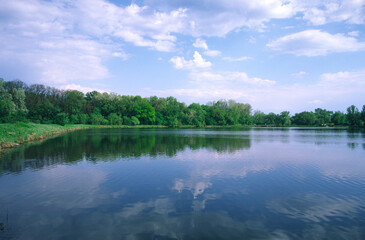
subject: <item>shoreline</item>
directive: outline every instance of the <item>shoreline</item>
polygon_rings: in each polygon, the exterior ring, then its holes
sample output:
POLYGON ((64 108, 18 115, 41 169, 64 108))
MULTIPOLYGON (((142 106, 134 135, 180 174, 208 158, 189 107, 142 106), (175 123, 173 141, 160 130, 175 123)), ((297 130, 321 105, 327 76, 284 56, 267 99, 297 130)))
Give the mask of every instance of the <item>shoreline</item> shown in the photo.
MULTIPOLYGON (((24 123, 5 123, 0 125, 0 153, 3 153, 17 146, 18 146, 33 142, 40 141, 66 133, 84 129, 118 128, 129 129, 158 128, 171 128, 167 126, 155 125, 139 125, 135 126, 121 125, 89 125, 75 124, 67 125, 63 126, 55 124, 46 124, 24 123)), ((224 128, 290 128, 300 128, 304 129, 308 128, 313 129, 348 129, 348 127, 341 126, 335 127, 311 126, 290 126, 284 127, 262 126, 209 126, 201 127, 191 126, 185 125, 187 126, 179 126, 174 128, 181 128, 179 129, 188 128, 199 128, 203 129, 224 128)))
POLYGON ((63 134, 69 132, 85 129, 117 128, 139 128, 137 129, 146 128, 168 128, 164 126, 154 125, 140 125, 136 126, 116 125, 83 125, 79 124, 67 125, 63 126, 55 124, 45 124, 23 123, 6 123, 4 124, 0 124, 0 153, 7 151, 17 146, 23 145, 29 143, 40 141, 63 134))

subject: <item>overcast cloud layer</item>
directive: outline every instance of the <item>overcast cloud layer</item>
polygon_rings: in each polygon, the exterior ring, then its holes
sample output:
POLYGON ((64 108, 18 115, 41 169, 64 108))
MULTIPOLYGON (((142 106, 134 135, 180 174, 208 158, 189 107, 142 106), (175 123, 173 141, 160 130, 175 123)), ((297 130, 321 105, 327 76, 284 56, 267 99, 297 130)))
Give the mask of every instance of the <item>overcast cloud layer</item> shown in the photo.
POLYGON ((202 103, 223 98, 250 103, 256 109, 278 112, 288 110, 294 112, 322 107, 340 111, 350 104, 364 105, 365 53, 365 0, 331 0, 327 1, 271 0, 258 1, 244 0, 204 0, 200 1, 180 0, 173 1, 151 0, 136 2, 97 0, 49 0, 1 0, 0 15, 0 77, 10 80, 18 78, 30 84, 39 83, 66 89, 74 88, 83 91, 95 90, 145 96, 175 96, 181 101, 202 103))

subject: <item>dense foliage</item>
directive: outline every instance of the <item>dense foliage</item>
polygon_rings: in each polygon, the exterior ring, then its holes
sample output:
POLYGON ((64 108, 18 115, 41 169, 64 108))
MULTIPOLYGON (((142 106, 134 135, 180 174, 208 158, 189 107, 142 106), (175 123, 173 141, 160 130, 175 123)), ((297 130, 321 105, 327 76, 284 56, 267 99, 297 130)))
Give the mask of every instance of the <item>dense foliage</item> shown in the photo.
POLYGON ((291 117, 289 111, 284 111, 279 114, 271 113, 266 114, 257 110, 253 113, 250 105, 236 102, 232 100, 221 100, 203 105, 194 102, 188 106, 173 97, 161 98, 155 96, 148 98, 143 98, 139 96, 127 96, 110 93, 88 92, 86 95, 76 90, 62 90, 38 84, 28 86, 19 80, 7 81, 0 79, 0 122, 7 122, 30 121, 36 123, 54 123, 62 125, 69 124, 121 125, 161 125, 173 127, 187 125, 202 127, 207 125, 222 126, 247 125, 270 126, 289 126, 293 125, 312 126, 352 126, 359 127, 365 125, 365 104, 360 112, 355 105, 348 107, 346 113, 338 111, 334 112, 319 108, 312 112, 303 111, 291 117))

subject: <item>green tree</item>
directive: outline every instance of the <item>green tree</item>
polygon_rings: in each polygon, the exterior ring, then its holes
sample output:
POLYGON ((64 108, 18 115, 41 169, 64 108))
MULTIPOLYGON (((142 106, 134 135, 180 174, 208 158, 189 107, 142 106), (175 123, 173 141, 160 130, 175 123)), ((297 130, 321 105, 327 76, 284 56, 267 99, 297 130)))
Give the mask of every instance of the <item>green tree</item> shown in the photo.
POLYGON ((186 118, 184 115, 186 111, 186 107, 184 103, 182 103, 178 102, 176 98, 170 96, 166 98, 166 110, 164 114, 164 119, 166 119, 166 124, 169 126, 176 126, 181 125, 183 119, 186 118))
POLYGON ((12 95, 7 92, 4 87, 4 81, 1 77, 0 79, 0 122, 6 122, 10 120, 10 115, 14 113, 16 108, 16 107, 12 100, 12 95))
POLYGON ((111 125, 122 125, 123 120, 120 116, 115 113, 111 113, 112 114, 109 114, 108 118, 110 126, 111 125))
POLYGON ((70 114, 80 114, 84 104, 86 100, 85 101, 84 95, 82 92, 75 90, 68 90, 63 93, 64 99, 63 104, 65 113, 70 114))
POLYGON ((63 126, 69 123, 69 121, 68 117, 66 113, 58 113, 55 117, 55 123, 63 126))
POLYGON ((233 100, 229 100, 228 102, 223 100, 219 100, 215 106, 218 106, 226 111, 226 120, 227 124, 232 125, 243 124, 250 124, 251 120, 250 119, 251 107, 249 104, 237 103, 237 102, 233 100))
POLYGON ((342 125, 340 126, 346 125, 348 124, 346 114, 343 113, 339 111, 336 111, 332 116, 331 122, 335 125, 342 125))
POLYGON ((148 124, 154 124, 155 122, 155 110, 151 105, 146 99, 142 99, 137 105, 135 109, 135 117, 137 117, 139 119, 140 123, 145 125, 148 124))
POLYGON ((264 113, 260 111, 255 111, 254 115, 253 116, 253 120, 254 124, 259 125, 264 125, 265 123, 265 117, 266 117, 265 113, 264 113))
POLYGON ((361 113, 361 120, 363 125, 365 125, 365 105, 363 105, 361 113))
POLYGON ((283 126, 290 126, 291 122, 290 117, 290 112, 288 111, 284 111, 280 113, 278 117, 278 125, 283 126))
POLYGON ((124 125, 132 125, 132 123, 131 118, 130 118, 127 116, 123 116, 123 121, 124 125))
POLYGON ((199 127, 205 126, 205 115, 206 113, 200 105, 196 103, 193 103, 188 106, 186 116, 187 120, 187 124, 199 127))
POLYGON ((292 119, 293 124, 300 125, 306 125, 311 126, 316 124, 317 120, 316 116, 313 112, 309 112, 305 111, 304 112, 298 113, 295 114, 292 119))
POLYGON ((166 125, 167 106, 167 104, 166 99, 162 98, 159 98, 155 96, 151 96, 153 97, 150 97, 148 101, 149 101, 151 105, 155 110, 155 121, 157 125, 166 125))
POLYGON ((315 113, 314 113, 316 117, 316 125, 329 125, 331 122, 331 118, 333 113, 332 111, 328 111, 325 109, 317 108, 316 110, 315 108, 315 113))
POLYGON ((265 117, 265 125, 274 126, 279 125, 277 124, 278 122, 278 116, 276 114, 271 112, 272 113, 267 114, 265 117))
POLYGON ((81 124, 88 124, 90 119, 88 114, 82 113, 79 115, 79 120, 81 124))
POLYGON ((133 116, 131 118, 131 124, 134 125, 139 125, 140 123, 139 119, 137 117, 133 116))
POLYGON ((347 119, 349 123, 350 127, 351 126, 357 127, 360 126, 361 116, 361 115, 357 107, 353 105, 351 105, 351 106, 347 108, 347 119))

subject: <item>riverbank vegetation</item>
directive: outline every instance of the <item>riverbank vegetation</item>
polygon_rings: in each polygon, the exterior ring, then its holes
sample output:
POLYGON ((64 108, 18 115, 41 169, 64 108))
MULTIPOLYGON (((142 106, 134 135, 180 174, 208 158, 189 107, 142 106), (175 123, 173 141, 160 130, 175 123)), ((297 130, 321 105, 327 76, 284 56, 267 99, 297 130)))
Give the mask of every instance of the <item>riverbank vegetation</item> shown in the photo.
POLYGON ((318 108, 313 111, 305 111, 291 115, 287 110, 278 114, 272 113, 264 113, 260 111, 253 111, 249 103, 239 103, 233 100, 221 100, 203 104, 193 103, 189 105, 178 101, 173 97, 161 98, 154 96, 147 98, 143 98, 139 96, 128 96, 109 93, 89 92, 85 94, 76 90, 61 90, 39 84, 35 84, 28 86, 20 80, 8 81, 0 80, 0 122, 4 123, 27 122, 46 124, 56 124, 60 125, 73 124, 112 125, 126 125, 130 126, 145 125, 158 125, 176 127, 185 125, 201 127, 208 126, 342 126, 361 127, 365 125, 365 104, 360 111, 354 104, 347 108, 346 112, 334 111, 318 108))

